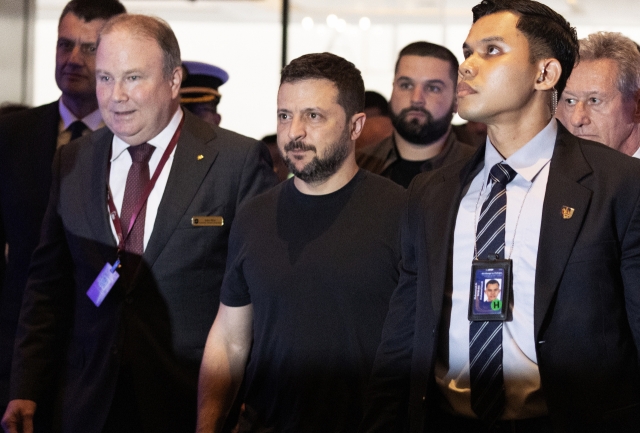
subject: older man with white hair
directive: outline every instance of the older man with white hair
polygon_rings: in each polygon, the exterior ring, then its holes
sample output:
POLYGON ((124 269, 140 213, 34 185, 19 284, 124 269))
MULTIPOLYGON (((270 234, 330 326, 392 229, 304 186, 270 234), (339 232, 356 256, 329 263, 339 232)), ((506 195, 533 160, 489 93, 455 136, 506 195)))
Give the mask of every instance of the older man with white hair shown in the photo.
POLYGON ((635 43, 630 39, 618 33, 606 32, 597 32, 580 41, 580 61, 573 70, 558 106, 557 117, 575 136, 603 143, 628 155, 640 158, 640 53, 635 43))

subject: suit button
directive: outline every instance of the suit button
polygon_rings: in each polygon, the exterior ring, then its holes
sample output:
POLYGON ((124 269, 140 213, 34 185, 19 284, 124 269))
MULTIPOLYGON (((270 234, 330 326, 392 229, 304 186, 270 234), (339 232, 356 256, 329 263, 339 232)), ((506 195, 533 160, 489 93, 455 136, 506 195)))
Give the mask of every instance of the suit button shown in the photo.
POLYGON ((125 298, 125 302, 128 304, 132 304, 133 303, 133 299, 132 296, 128 296, 125 298))

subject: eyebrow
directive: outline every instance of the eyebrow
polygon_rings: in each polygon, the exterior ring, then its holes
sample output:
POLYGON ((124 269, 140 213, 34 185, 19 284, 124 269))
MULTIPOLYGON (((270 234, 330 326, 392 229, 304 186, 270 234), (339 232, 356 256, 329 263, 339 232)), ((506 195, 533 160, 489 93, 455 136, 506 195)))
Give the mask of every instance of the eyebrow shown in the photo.
MULTIPOLYGON (((500 36, 490 36, 479 41, 480 44, 484 44, 494 42, 505 42, 504 38, 500 36)), ((462 48, 465 49, 471 49, 468 43, 464 41, 462 48)))
MULTIPOLYGON (((428 84, 439 84, 446 85, 445 81, 440 79, 430 79, 425 81, 428 84)), ((396 81, 404 80, 415 81, 417 81, 416 80, 410 77, 405 76, 401 76, 396 79, 396 81)))

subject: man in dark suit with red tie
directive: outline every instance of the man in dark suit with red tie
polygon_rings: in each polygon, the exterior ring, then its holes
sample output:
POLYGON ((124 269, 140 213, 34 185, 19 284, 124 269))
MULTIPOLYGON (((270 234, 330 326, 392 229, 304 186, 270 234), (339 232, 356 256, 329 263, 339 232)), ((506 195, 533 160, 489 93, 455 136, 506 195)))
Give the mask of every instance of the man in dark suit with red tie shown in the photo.
POLYGON ((117 1, 94 2, 83 0, 73 0, 66 5, 59 19, 55 77, 62 94, 58 101, 24 111, 0 117, 0 248, 2 252, 0 263, 0 411, 4 412, 8 401, 10 368, 18 316, 31 256, 38 242, 41 224, 49 196, 51 165, 56 148, 67 143, 72 139, 103 126, 95 94, 95 48, 99 30, 106 21, 114 15, 125 12, 124 6, 117 1))
POLYGON ((516 432, 636 432, 640 423, 640 162, 602 145, 573 136, 553 117, 557 95, 561 94, 579 52, 576 32, 564 18, 546 6, 530 0, 484 0, 473 8, 474 23, 463 46, 465 61, 460 65, 457 92, 461 117, 488 125, 488 140, 475 155, 429 175, 419 175, 411 185, 402 230, 402 261, 400 282, 392 298, 374 368, 368 408, 361 431, 390 432, 408 422, 411 433, 516 432), (501 303, 496 303, 496 316, 473 313, 473 302, 480 284, 488 279, 501 280, 501 303))
POLYGON ((246 200, 275 184, 275 176, 264 157, 267 151, 258 141, 207 124, 179 107, 179 91, 182 75, 179 44, 166 22, 146 16, 122 14, 109 20, 100 33, 96 58, 97 94, 101 112, 107 127, 59 149, 54 160, 52 189, 39 245, 34 254, 19 321, 11 384, 11 399, 2 424, 11 433, 27 428, 40 396, 51 379, 51 368, 60 357, 66 360, 60 417, 62 432, 191 432, 195 430, 197 377, 206 337, 217 312, 220 286, 226 262, 228 235, 238 207, 246 200), (68 347, 58 345, 63 338, 69 338, 68 347))

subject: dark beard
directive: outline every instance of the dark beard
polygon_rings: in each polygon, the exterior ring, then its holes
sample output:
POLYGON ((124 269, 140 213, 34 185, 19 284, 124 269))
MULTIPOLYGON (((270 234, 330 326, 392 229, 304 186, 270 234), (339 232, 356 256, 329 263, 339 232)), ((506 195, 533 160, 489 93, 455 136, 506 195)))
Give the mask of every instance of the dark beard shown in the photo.
POLYGON ((446 134, 449 129, 451 121, 453 117, 453 104, 447 115, 435 120, 430 112, 421 107, 410 107, 402 110, 397 115, 391 108, 390 113, 393 126, 400 136, 412 144, 425 145, 431 144, 438 140, 446 134), (427 117, 426 122, 421 125, 417 118, 410 121, 406 121, 406 116, 412 111, 418 111, 424 113, 427 117))
POLYGON ((340 137, 339 141, 334 143, 327 148, 326 155, 322 158, 318 158, 316 147, 310 144, 306 144, 300 141, 291 141, 285 145, 284 150, 283 158, 290 172, 306 183, 311 184, 315 184, 320 183, 326 180, 338 171, 349 154, 350 149, 349 142, 349 128, 347 127, 344 134, 340 137), (287 155, 287 151, 298 150, 313 151, 316 155, 302 170, 298 170, 287 155))

